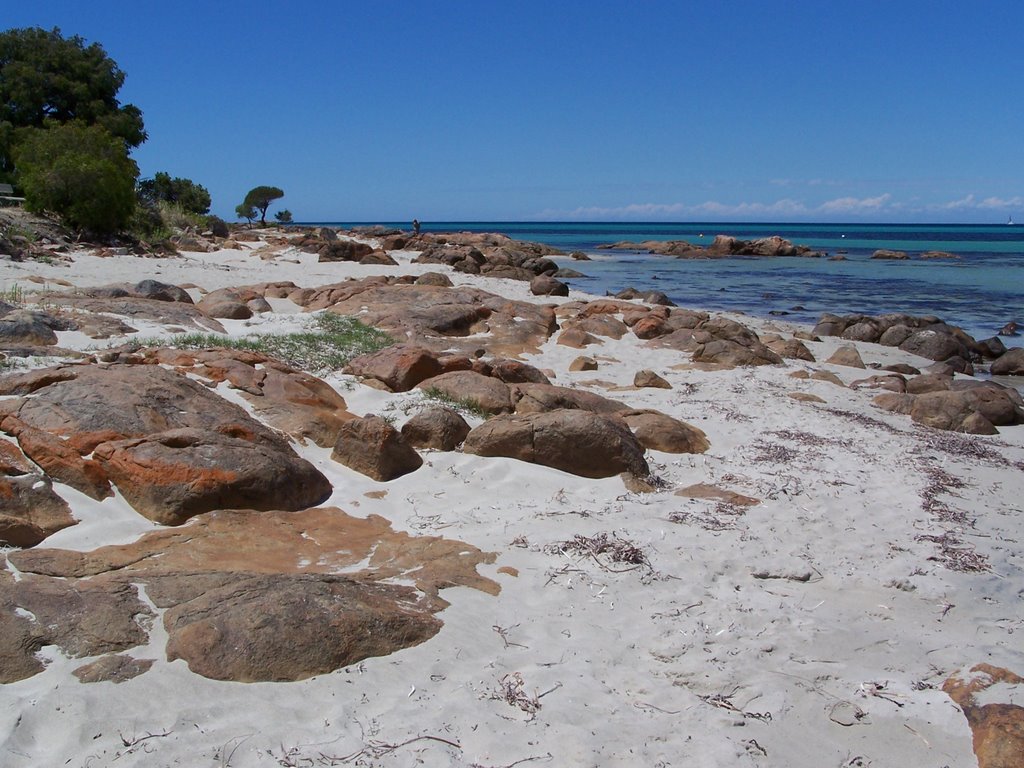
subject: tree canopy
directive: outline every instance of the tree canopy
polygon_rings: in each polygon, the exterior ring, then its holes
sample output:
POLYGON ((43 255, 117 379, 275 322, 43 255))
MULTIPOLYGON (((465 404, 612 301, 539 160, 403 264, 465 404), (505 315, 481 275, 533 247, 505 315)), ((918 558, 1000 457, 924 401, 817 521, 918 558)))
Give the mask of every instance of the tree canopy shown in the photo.
POLYGON ((235 210, 237 217, 246 219, 250 226, 257 215, 257 212, 254 206, 250 204, 243 203, 236 206, 235 210))
POLYGON ((15 158, 28 209, 39 212, 50 211, 58 214, 70 226, 100 235, 115 234, 129 223, 135 207, 135 181, 138 175, 138 166, 128 156, 124 141, 98 125, 88 126, 76 122, 30 131, 17 149, 15 158))
POLYGON ((269 186, 259 186, 249 190, 241 206, 250 206, 255 208, 260 212, 261 224, 266 224, 266 212, 271 203, 275 200, 283 197, 284 193, 280 188, 269 186))
POLYGON ((15 149, 30 129, 78 121, 87 125, 98 125, 130 147, 136 147, 147 139, 141 111, 132 104, 121 105, 116 96, 126 76, 98 43, 87 45, 79 35, 64 38, 59 29, 25 28, 0 32, 0 175, 12 179, 15 149))
POLYGON ((189 179, 174 177, 165 172, 157 172, 152 179, 141 179, 138 185, 139 198, 146 204, 153 204, 162 201, 178 205, 187 212, 198 214, 208 214, 211 203, 211 198, 207 189, 189 179))

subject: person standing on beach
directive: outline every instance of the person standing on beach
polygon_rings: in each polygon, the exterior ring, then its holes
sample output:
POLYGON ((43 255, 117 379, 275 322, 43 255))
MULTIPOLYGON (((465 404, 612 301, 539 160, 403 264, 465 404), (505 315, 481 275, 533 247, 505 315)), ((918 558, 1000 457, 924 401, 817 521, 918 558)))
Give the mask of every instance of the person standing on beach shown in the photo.
POLYGON ((412 223, 414 234, 419 235, 420 231, 421 225, 418 219, 414 219, 412 223))

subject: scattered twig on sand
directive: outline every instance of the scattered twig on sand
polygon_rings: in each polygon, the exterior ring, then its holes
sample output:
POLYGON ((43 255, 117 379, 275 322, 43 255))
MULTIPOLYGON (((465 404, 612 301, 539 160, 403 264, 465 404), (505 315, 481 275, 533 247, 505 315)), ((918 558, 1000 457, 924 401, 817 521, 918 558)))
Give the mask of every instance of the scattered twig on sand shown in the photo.
POLYGON ((589 537, 578 534, 572 539, 552 544, 545 549, 550 554, 573 554, 591 558, 605 571, 616 573, 628 572, 643 567, 651 570, 651 565, 644 551, 635 543, 615 534, 602 533, 589 537), (613 567, 604 561, 625 564, 630 567, 620 568, 613 567))
POLYGON ((894 704, 901 709, 905 705, 896 694, 891 693, 886 690, 886 683, 870 682, 860 683, 859 690, 860 695, 867 697, 868 696, 876 697, 894 704))
POLYGON ((701 700, 712 706, 734 712, 741 715, 746 718, 759 720, 763 722, 767 722, 772 720, 772 716, 770 712, 766 712, 762 713, 750 711, 746 711, 742 708, 735 706, 731 700, 735 696, 735 692, 726 694, 697 695, 701 700))
POLYGON ((766 757, 768 756, 767 750, 763 747, 754 739, 750 739, 742 743, 745 745, 748 752, 757 752, 766 757))
POLYGON ((117 760, 124 756, 131 755, 140 750, 148 755, 153 751, 152 746, 148 742, 152 739, 163 738, 171 735, 172 730, 168 730, 158 733, 147 732, 143 737, 134 735, 127 737, 119 731, 118 734, 122 744, 126 749, 118 751, 113 758, 112 762, 117 760))
POLYGON ((486 766, 476 763, 471 763, 470 768, 513 768, 524 763, 542 760, 553 760, 553 755, 549 752, 542 755, 538 755, 520 759, 510 763, 499 766, 486 766))
POLYGON ((500 680, 498 688, 491 693, 490 698, 494 700, 504 701, 526 713, 531 721, 541 708, 540 695, 526 693, 524 680, 519 672, 504 675, 500 680))
MULTIPOLYGON (((381 741, 373 741, 356 752, 341 756, 333 756, 320 752, 315 760, 311 758, 300 758, 304 762, 284 762, 279 758, 279 764, 288 768, 298 768, 302 766, 313 766, 317 765, 334 766, 350 763, 365 757, 374 758, 380 758, 410 744, 423 741, 436 742, 462 751, 461 745, 454 741, 433 735, 420 735, 395 744, 388 743, 381 741)), ((287 755, 285 759, 293 759, 287 755)), ((290 752, 295 753, 294 749, 290 752)))
POLYGON ((136 736, 134 735, 130 738, 125 737, 123 733, 119 732, 120 739, 125 747, 133 747, 142 742, 155 738, 162 738, 170 735, 172 731, 168 730, 160 733, 148 733, 143 736, 136 736))
POLYGON ((746 511, 743 507, 725 502, 719 502, 711 510, 704 514, 682 510, 672 511, 668 516, 669 522, 680 524, 694 524, 708 531, 718 531, 733 530, 737 528, 736 520, 745 515, 746 511))
POLYGON ((505 628, 496 624, 491 627, 499 635, 503 641, 506 649, 510 647, 529 648, 526 645, 509 641, 508 637, 508 633, 511 629, 515 629, 519 624, 512 625, 511 627, 505 628))
POLYGON ((667 710, 649 703, 637 700, 633 702, 633 706, 638 709, 645 710, 652 710, 670 715, 676 715, 681 714, 681 710, 667 710))

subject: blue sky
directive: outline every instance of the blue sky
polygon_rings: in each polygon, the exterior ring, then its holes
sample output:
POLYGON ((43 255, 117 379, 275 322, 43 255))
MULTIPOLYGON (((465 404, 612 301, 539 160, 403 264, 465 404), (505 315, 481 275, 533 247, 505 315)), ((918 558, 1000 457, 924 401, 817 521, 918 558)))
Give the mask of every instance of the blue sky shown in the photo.
POLYGON ((1024 221, 1024 4, 1020 0, 903 2, 694 0, 640 3, 428 0, 337 2, 35 0, 3 3, 0 27, 55 26, 101 44, 128 75, 121 98, 142 108, 150 140, 133 153, 144 176, 163 170, 201 182, 213 194, 213 210, 227 219, 252 185, 278 185, 297 220, 391 221, 428 220, 930 221, 987 222, 1024 221))

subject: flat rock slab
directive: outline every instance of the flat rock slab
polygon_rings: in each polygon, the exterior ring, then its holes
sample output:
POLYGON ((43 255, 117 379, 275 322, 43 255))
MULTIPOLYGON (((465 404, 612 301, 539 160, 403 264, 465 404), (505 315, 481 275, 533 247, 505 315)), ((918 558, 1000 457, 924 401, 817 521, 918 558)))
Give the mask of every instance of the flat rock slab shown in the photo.
MULTIPOLYGON (((22 575, 19 581, 0 570, 0 659, 4 683, 22 679, 44 669, 34 651, 50 644, 75 657, 117 653, 148 642, 139 618, 153 615, 138 598, 135 585, 143 585, 153 605, 166 610, 163 621, 168 634, 167 659, 183 658, 194 672, 214 679, 244 681, 296 680, 330 671, 373 655, 383 655, 430 639, 442 625, 433 615, 448 605, 437 593, 447 586, 468 586, 497 595, 498 584, 476 573, 478 564, 493 562, 496 557, 460 541, 395 532, 382 517, 354 518, 335 508, 317 508, 298 512, 225 510, 199 516, 183 527, 150 532, 132 544, 103 547, 90 552, 36 548, 9 556, 22 575), (396 586, 394 580, 405 580, 415 586, 396 586)), ((78 671, 90 679, 112 679, 135 671, 133 663, 112 658, 78 671)))

